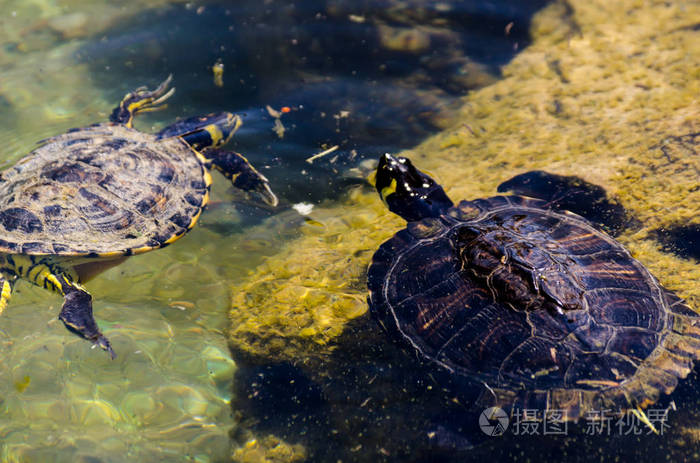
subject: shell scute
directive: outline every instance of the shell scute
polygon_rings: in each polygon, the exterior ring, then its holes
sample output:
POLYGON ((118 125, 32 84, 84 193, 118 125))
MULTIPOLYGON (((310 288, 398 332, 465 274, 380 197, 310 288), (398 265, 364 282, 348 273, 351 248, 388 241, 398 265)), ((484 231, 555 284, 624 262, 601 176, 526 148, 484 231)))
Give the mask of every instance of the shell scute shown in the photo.
MULTIPOLYGON (((438 350, 444 349, 448 342, 473 319, 478 317, 477 310, 489 300, 488 293, 483 290, 464 285, 460 278, 452 277, 426 291, 430 298, 410 298, 401 303, 401 317, 399 321, 405 329, 415 330, 414 335, 424 341, 427 348, 438 350), (450 310, 451 305, 457 299, 464 305, 463 310, 458 311, 450 310)), ((407 330, 403 334, 408 335, 407 330)))
POLYGON ((591 314, 600 322, 612 326, 645 328, 650 330, 659 331, 664 327, 665 319, 663 311, 659 309, 659 302, 653 298, 653 294, 643 291, 622 288, 616 289, 607 288, 589 291, 585 294, 591 314))
POLYGON ((576 260, 578 272, 576 276, 584 287, 591 289, 607 288, 614 289, 628 289, 637 290, 651 294, 656 285, 648 273, 641 265, 637 265, 625 251, 620 251, 607 252, 602 256, 598 255, 588 256, 578 256, 576 260))
POLYGON ((437 219, 428 218, 418 221, 409 223, 407 226, 407 230, 415 237, 419 239, 428 238, 432 237, 445 230, 441 221, 437 219))
POLYGON ((485 298, 469 308, 474 312, 474 316, 469 317, 462 327, 454 327, 457 333, 436 353, 436 357, 439 362, 459 368, 463 373, 474 372, 475 376, 495 380, 504 361, 520 345, 529 339, 531 335, 530 329, 525 320, 524 314, 515 312, 505 313, 485 298))
POLYGON ((536 337, 529 337, 512 351, 501 364, 499 375, 499 386, 506 387, 521 383, 527 384, 531 388, 541 389, 565 384, 565 376, 575 357, 566 344, 558 343, 548 339, 536 337))
POLYGON ((414 247, 406 257, 412 261, 422 262, 420 272, 413 271, 408 267, 401 265, 391 275, 391 283, 386 286, 389 300, 397 304, 414 294, 422 294, 460 269, 460 263, 450 242, 446 240, 432 240, 420 246, 414 247))
POLYGON ((644 361, 653 351, 659 344, 659 333, 638 328, 626 328, 616 330, 608 346, 609 351, 623 355, 638 363, 644 361))
POLYGON ((491 211, 510 206, 512 205, 508 198, 505 196, 493 196, 495 197, 484 198, 480 198, 469 202, 481 211, 491 211))
POLYGON ((607 388, 621 384, 625 378, 632 377, 638 369, 638 365, 633 361, 627 357, 615 355, 606 355, 602 356, 595 353, 578 353, 576 357, 566 374, 565 383, 568 387, 577 388, 585 390, 598 390, 607 388))
POLYGON ((615 251, 618 247, 607 239, 601 237, 601 235, 592 228, 581 228, 579 221, 573 221, 561 220, 555 228, 548 232, 549 238, 556 243, 559 252, 574 256, 595 254, 607 251, 615 251))
POLYGON ((570 336, 568 343, 585 353, 592 353, 601 354, 608 346, 611 339, 615 333, 615 329, 609 326, 603 325, 589 319, 587 323, 574 330, 570 336))
POLYGON ((450 216, 464 221, 473 219, 479 216, 483 212, 484 208, 478 205, 471 201, 461 201, 456 207, 452 208, 447 212, 450 216))

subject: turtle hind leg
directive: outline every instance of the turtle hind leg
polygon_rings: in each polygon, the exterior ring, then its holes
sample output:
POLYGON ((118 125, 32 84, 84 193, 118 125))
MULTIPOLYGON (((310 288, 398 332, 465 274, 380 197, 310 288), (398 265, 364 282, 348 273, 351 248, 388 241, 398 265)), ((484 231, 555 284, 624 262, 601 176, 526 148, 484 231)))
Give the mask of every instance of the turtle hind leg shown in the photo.
POLYGON ((617 237, 623 229, 634 225, 638 222, 628 214, 623 206, 609 199, 604 188, 586 181, 576 176, 563 176, 542 171, 531 171, 516 176, 498 185, 498 192, 510 192, 546 201, 553 210, 566 210, 577 214, 596 224, 612 235, 617 237))
POLYGON ((92 296, 81 286, 70 281, 60 274, 59 279, 64 297, 64 302, 59 317, 68 330, 87 340, 91 341, 109 353, 113 360, 116 356, 109 341, 100 331, 94 319, 92 311, 92 296))
POLYGON ((110 116, 110 121, 130 127, 132 127, 134 116, 138 113, 158 110, 165 107, 164 102, 171 97, 175 90, 174 88, 168 89, 170 83, 173 75, 169 75, 155 90, 149 90, 145 87, 140 87, 133 91, 126 94, 118 106, 115 108, 110 116))
POLYGON ((210 160, 213 166, 222 172, 225 177, 229 178, 232 182, 233 186, 246 192, 258 194, 264 202, 273 207, 278 204, 278 200, 276 196, 272 191, 268 180, 253 167, 246 158, 235 152, 227 151, 209 150, 204 153, 210 160))
POLYGON ((666 227, 658 229, 653 232, 656 236, 657 240, 661 242, 664 250, 671 252, 687 259, 694 258, 700 261, 700 224, 694 224, 690 224, 673 226, 674 227, 666 227))
POLYGON ((8 305, 11 296, 12 290, 12 283, 4 275, 0 274, 0 315, 8 305))
MULTIPOLYGON (((59 265, 48 260, 33 256, 14 255, 8 261, 6 270, 40 287, 51 290, 65 298, 59 317, 68 330, 87 340, 96 344, 107 351, 114 359, 115 355, 108 340, 99 330, 92 313, 92 297, 80 284, 76 283, 78 279, 77 273, 70 267, 64 268, 59 265)), ((2 292, 5 287, 0 288, 0 301, 2 292)))

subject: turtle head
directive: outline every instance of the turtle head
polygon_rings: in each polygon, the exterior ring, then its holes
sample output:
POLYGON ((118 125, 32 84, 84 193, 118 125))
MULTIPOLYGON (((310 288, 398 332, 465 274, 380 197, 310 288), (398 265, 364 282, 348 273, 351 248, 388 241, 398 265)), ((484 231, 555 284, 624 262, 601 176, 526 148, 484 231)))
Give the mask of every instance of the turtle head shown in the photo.
POLYGON ((453 204, 440 185, 429 176, 415 168, 409 159, 402 157, 395 157, 387 153, 380 158, 376 174, 376 188, 381 198, 387 205, 391 211, 399 215, 407 221, 414 221, 429 217, 437 217, 443 214, 453 204))

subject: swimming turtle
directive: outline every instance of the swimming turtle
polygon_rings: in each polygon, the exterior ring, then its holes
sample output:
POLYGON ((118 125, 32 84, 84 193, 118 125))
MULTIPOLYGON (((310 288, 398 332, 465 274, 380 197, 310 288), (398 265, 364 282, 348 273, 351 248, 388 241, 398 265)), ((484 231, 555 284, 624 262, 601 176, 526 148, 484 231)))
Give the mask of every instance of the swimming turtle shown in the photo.
MULTIPOLYGON (((556 410, 564 420, 575 421, 597 411, 632 412, 646 419, 642 409, 674 390, 680 378, 685 378, 700 355, 700 317, 675 294, 665 289, 624 247, 590 221, 569 211, 556 208, 556 202, 519 195, 491 197, 453 204, 440 185, 405 158, 384 155, 377 168, 376 189, 391 211, 406 219, 408 225, 383 244, 374 255, 368 271, 369 302, 372 314, 389 334, 465 387, 475 386, 474 403, 517 411, 534 409, 542 413, 556 410)), ((570 178, 534 171, 502 184, 498 189, 537 192, 533 184, 557 186, 559 196, 571 198, 563 187, 582 188, 581 183, 570 178)))
POLYGON ((99 330, 92 313, 92 298, 82 284, 98 273, 119 263, 129 256, 164 247, 180 238, 195 225, 208 200, 211 181, 210 168, 217 168, 239 189, 256 194, 272 207, 278 203, 266 179, 239 153, 217 149, 226 143, 242 123, 239 116, 226 112, 191 118, 174 123, 154 135, 141 132, 132 127, 133 119, 138 113, 159 109, 175 90, 169 89, 171 75, 153 91, 141 87, 127 94, 111 114, 109 122, 69 130, 65 133, 42 141, 40 146, 0 175, 0 312, 7 306, 15 280, 21 278, 62 295, 64 301, 59 317, 69 330, 101 347, 115 357, 109 341, 99 330))

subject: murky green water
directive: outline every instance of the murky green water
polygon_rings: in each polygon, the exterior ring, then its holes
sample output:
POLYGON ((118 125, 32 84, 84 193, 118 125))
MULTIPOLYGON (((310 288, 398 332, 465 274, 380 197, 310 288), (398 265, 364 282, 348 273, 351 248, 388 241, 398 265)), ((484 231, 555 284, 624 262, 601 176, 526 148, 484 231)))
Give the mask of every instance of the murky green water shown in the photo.
MULTIPOLYGON (((16 285, 10 308, 3 314, 0 335, 2 350, 0 393, 0 453, 2 461, 94 461, 115 462, 138 461, 227 461, 230 457, 229 433, 234 424, 230 405, 232 376, 235 370, 223 333, 230 304, 228 282, 243 278, 249 265, 253 265, 274 248, 274 234, 245 233, 244 220, 231 204, 232 195, 220 176, 212 194, 212 208, 196 229, 176 246, 132 260, 92 281, 89 288, 95 299, 95 316, 119 355, 115 361, 66 331, 57 318, 62 299, 22 281, 16 285)), ((76 55, 85 44, 99 42, 99 34, 117 21, 166 2, 123 2, 118 7, 98 2, 3 2, 2 6, 0 60, 1 165, 8 166, 28 152, 38 140, 72 127, 103 120, 131 83, 110 91, 91 71, 76 55)), ((150 131, 150 121, 146 118, 138 126, 150 131)), ((167 122, 167 115, 156 119, 162 125, 167 122)), ((154 78, 164 77, 153 71, 154 78)))
MULTIPOLYGON (((490 102, 482 107, 462 98, 470 91, 498 81, 498 69, 528 44, 528 20, 546 1, 515 7, 505 2, 475 10, 461 2, 358 2, 354 7, 345 2, 141 2, 30 1, 0 0, 0 167, 7 167, 31 150, 36 141, 74 127, 104 120, 124 93, 140 85, 154 85, 173 72, 177 91, 167 110, 139 117, 137 127, 150 132, 179 117, 221 110, 240 111, 245 121, 235 146, 266 174, 283 201, 277 212, 246 203, 216 174, 211 206, 195 229, 173 246, 131 259, 88 283, 95 300, 95 316, 119 356, 115 361, 67 332, 57 318, 61 298, 19 281, 10 305, 0 318, 0 441, 1 461, 149 461, 230 461, 233 450, 239 461, 292 461, 306 455, 317 461, 390 459, 431 461, 429 450, 417 448, 410 432, 422 433, 415 415, 389 433, 382 423, 399 421, 405 403, 414 415, 430 408, 412 395, 426 393, 422 378, 401 373, 412 364, 392 347, 377 342, 379 332, 360 316, 359 327, 343 329, 341 317, 354 318, 365 311, 364 269, 375 246, 400 224, 386 215, 374 195, 357 186, 364 182, 351 169, 383 152, 412 147, 446 127, 453 133, 422 147, 440 153, 427 158, 446 184, 459 185, 465 174, 449 166, 464 165, 466 147, 476 152, 468 167, 480 169, 482 185, 455 191, 466 196, 487 194, 506 170, 554 165, 565 170, 589 165, 584 158, 566 157, 567 150, 587 152, 583 137, 562 134, 561 157, 537 159, 527 149, 542 149, 524 133, 519 147, 496 133, 505 123, 488 121, 504 95, 483 97, 490 102), (317 211, 306 221, 288 206, 302 202, 314 204, 317 211), (247 311, 234 321, 231 342, 226 339, 231 307, 247 311), (224 64, 223 83, 216 81, 211 68, 218 60, 224 64), (307 158, 335 145, 336 151, 310 164, 307 158), (489 153, 489 149, 522 153, 517 160, 489 153), (369 411, 382 394, 399 397, 369 411), (483 142, 463 141, 476 134, 487 134, 483 142), (228 342, 246 359, 232 359, 228 342), (264 108, 291 108, 281 116, 264 108), (376 351, 359 346, 364 343, 377 343, 376 351), (295 318, 302 311, 314 320, 295 318)), ((584 6, 563 7, 553 23, 538 23, 538 34, 555 45, 569 39, 574 55, 587 47, 571 12, 584 6)), ((524 58, 547 87, 552 73, 558 83, 577 80, 575 75, 561 77, 560 58, 541 50, 524 58)), ((634 176, 614 158, 591 169, 592 178, 610 187, 617 175, 622 184, 634 176)), ((563 90, 562 102, 522 101, 521 115, 572 107, 563 90)), ((536 122, 555 134, 566 125, 524 118, 508 129, 525 132, 536 122)), ((646 221, 650 206, 635 203, 635 195, 621 188, 619 192, 646 221)), ((667 281, 693 301, 698 287, 669 277, 667 281)), ((656 254, 628 236, 625 243, 654 264, 656 254)), ((697 262, 677 259, 678 274, 695 275, 697 262)), ((693 131, 693 111, 684 111, 677 130, 693 131)), ((590 455, 607 456, 613 451, 596 441, 590 455)), ((642 71, 639 86, 653 86, 642 71)), ((673 437, 695 442, 692 432, 673 437)), ((690 49, 679 61, 694 59, 690 49)))

